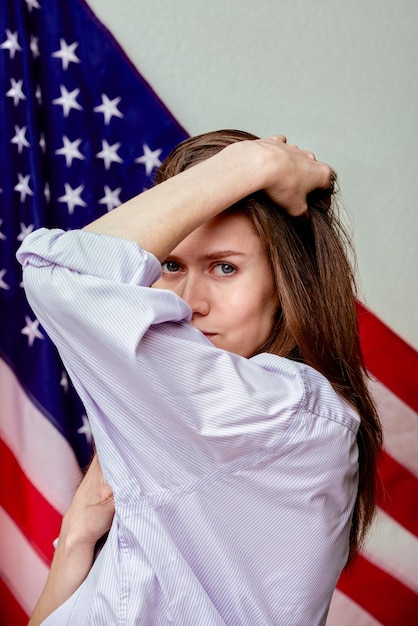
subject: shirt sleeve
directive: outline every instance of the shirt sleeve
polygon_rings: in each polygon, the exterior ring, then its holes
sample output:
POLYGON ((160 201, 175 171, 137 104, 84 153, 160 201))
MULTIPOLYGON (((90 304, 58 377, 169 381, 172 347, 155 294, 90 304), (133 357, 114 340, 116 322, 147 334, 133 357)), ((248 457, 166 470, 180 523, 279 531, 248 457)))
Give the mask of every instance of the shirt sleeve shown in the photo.
POLYGON ((157 259, 134 242, 84 231, 68 231, 39 229, 26 238, 18 252, 18 258, 24 268, 24 285, 30 305, 55 344, 87 410, 97 447, 106 453, 101 459, 107 477, 112 487, 112 471, 119 472, 127 465, 135 480, 125 482, 126 495, 139 484, 143 494, 167 487, 179 486, 216 467, 271 446, 291 426, 303 398, 303 384, 293 363, 268 354, 268 365, 263 366, 262 357, 246 359, 214 347, 201 332, 190 325, 191 310, 185 302, 170 291, 149 288, 160 277, 161 267, 157 259))

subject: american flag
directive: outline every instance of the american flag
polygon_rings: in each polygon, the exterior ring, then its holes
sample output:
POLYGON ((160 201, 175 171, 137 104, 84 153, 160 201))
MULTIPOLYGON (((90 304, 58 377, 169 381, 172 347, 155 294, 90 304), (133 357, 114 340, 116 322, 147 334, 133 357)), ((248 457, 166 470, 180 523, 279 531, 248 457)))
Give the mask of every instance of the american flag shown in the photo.
POLYGON ((351 571, 342 573, 331 606, 327 626, 416 626, 418 622, 418 353, 401 339, 368 310, 358 304, 358 315, 362 348, 366 365, 370 374, 370 387, 376 401, 383 427, 385 440, 384 451, 380 460, 380 481, 377 516, 361 555, 357 558, 351 571))
MULTIPOLYGON (((149 186, 154 168, 186 134, 124 54, 119 45, 82 0, 3 0, 0 7, 0 292, 1 304, 0 343, 0 624, 24 625, 43 587, 52 555, 52 542, 59 532, 60 521, 91 453, 90 429, 83 409, 53 347, 26 302, 21 285, 21 271, 15 259, 16 249, 27 234, 37 227, 79 228, 149 186)), ((417 385, 418 355, 368 311, 359 306, 359 317, 366 362, 373 378, 370 384, 378 403, 385 429, 386 447, 381 466, 383 485, 377 522, 363 552, 350 573, 341 576, 328 619, 328 626, 406 626, 418 624, 418 407, 417 385)))
POLYGON ((1 303, 0 346, 0 576, 0 620, 2 624, 24 625, 41 589, 52 557, 52 540, 57 536, 62 515, 68 505, 73 490, 92 454, 89 425, 82 406, 51 343, 26 302, 15 252, 25 236, 42 225, 69 229, 81 227, 149 186, 154 169, 165 155, 187 135, 129 61, 115 41, 82 0, 3 0, 0 6, 0 293, 1 303))

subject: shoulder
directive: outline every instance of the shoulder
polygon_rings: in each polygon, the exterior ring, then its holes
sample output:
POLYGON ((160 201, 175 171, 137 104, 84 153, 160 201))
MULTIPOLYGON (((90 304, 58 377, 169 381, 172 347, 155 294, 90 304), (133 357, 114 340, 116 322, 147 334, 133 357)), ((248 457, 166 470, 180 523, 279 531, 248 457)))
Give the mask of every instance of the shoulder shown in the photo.
POLYGON ((271 373, 286 379, 298 392, 299 406, 301 413, 308 413, 313 416, 334 422, 357 433, 360 422, 360 417, 356 411, 341 395, 336 392, 326 377, 310 366, 282 357, 272 354, 263 353, 252 358, 253 362, 271 373))

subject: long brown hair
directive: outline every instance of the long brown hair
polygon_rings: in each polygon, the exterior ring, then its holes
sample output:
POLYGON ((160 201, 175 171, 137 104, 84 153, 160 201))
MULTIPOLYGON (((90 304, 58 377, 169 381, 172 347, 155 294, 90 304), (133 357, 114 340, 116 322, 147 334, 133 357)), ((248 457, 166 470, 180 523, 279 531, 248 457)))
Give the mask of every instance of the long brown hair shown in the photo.
MULTIPOLYGON (((354 274, 348 253, 353 254, 352 246, 338 217, 338 207, 334 195, 336 179, 334 174, 334 184, 330 190, 313 192, 308 198, 308 220, 301 220, 290 217, 262 191, 246 197, 229 210, 243 212, 251 219, 268 254, 280 304, 275 324, 270 337, 259 351, 269 352, 308 364, 323 374, 338 393, 357 409, 361 420, 357 438, 359 453, 359 486, 352 519, 348 563, 352 561, 359 550, 373 518, 375 507, 377 462, 382 442, 382 430, 375 406, 366 385, 366 373, 360 347, 355 303, 356 293, 354 274)), ((186 140, 174 149, 157 171, 155 183, 159 183, 212 156, 228 145, 237 141, 258 139, 254 134, 234 130, 222 130, 203 134, 186 140)))

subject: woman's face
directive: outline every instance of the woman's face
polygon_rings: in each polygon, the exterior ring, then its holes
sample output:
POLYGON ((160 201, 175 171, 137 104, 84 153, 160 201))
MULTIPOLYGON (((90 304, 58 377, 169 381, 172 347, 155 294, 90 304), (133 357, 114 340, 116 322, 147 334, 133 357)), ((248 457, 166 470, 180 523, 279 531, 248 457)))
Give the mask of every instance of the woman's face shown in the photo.
POLYGON ((163 275, 153 286, 172 290, 189 304, 193 312, 191 323, 205 334, 215 346, 246 357, 252 356, 270 336, 278 304, 273 278, 267 256, 249 218, 241 213, 220 215, 199 227, 178 245, 162 265, 163 275))

